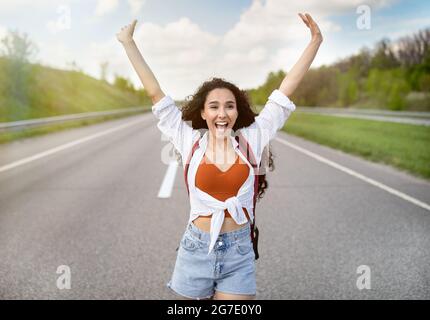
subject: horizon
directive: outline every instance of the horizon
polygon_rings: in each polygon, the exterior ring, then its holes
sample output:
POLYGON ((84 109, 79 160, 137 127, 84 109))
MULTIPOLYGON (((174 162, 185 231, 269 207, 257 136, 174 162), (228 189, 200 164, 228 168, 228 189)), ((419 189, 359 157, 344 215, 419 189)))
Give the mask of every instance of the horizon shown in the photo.
POLYGON ((363 48, 373 49, 377 42, 387 38, 393 42, 404 36, 414 34, 430 25, 430 18, 426 17, 430 4, 417 1, 378 0, 369 2, 369 28, 359 28, 359 21, 365 13, 357 13, 361 2, 353 0, 340 3, 333 1, 321 3, 312 1, 302 5, 297 1, 283 2, 279 0, 240 0, 233 3, 225 0, 216 2, 202 1, 196 3, 191 0, 139 1, 100 0, 96 1, 66 0, 59 5, 49 0, 41 0, 36 3, 26 0, 21 0, 11 3, 0 3, 0 38, 4 37, 8 29, 26 33, 37 46, 39 51, 33 63, 64 70, 70 70, 72 60, 87 75, 100 79, 100 63, 109 62, 107 80, 111 83, 115 74, 130 79, 139 90, 142 86, 121 45, 116 39, 116 33, 135 18, 138 20, 134 38, 140 50, 156 76, 164 92, 178 101, 193 93, 202 82, 213 77, 221 77, 247 90, 262 85, 270 72, 281 70, 288 72, 300 56, 310 39, 309 31, 298 16, 296 12, 309 12, 322 29, 324 41, 311 69, 324 65, 328 66, 357 53, 363 48))

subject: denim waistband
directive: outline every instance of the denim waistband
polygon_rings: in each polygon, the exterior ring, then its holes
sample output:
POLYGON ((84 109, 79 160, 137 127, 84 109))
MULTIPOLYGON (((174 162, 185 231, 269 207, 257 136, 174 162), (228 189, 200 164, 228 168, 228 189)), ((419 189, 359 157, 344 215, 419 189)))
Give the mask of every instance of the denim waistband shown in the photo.
MULTIPOLYGON (((239 229, 228 232, 222 233, 219 234, 217 240, 232 241, 248 236, 251 232, 251 228, 249 220, 247 223, 246 223, 239 229)), ((192 235, 201 240, 206 242, 210 242, 210 233, 204 231, 200 229, 192 222, 191 221, 188 225, 187 229, 192 235)))

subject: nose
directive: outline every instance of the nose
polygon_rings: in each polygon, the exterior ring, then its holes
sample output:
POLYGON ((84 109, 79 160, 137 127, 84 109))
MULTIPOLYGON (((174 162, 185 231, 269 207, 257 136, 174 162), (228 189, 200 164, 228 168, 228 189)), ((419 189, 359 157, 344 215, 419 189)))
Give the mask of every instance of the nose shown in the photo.
POLYGON ((226 117, 226 113, 224 108, 219 108, 218 111, 218 117, 222 119, 226 117))

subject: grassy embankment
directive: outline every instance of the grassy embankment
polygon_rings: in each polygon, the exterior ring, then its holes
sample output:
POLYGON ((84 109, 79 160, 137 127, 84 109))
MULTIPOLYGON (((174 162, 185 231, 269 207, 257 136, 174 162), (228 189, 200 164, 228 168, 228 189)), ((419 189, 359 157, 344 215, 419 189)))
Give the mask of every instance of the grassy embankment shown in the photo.
MULTIPOLYGON (((78 71, 67 71, 55 69, 39 65, 28 65, 22 77, 13 76, 9 77, 7 72, 2 72, 0 78, 0 122, 6 122, 86 112, 104 111, 145 105, 150 111, 150 101, 142 91, 123 90, 104 81, 98 80, 78 71)), ((95 123, 124 116, 125 115, 111 115, 95 119, 70 121, 66 123, 49 125, 12 132, 0 132, 0 143, 6 143, 20 138, 33 136, 95 123)), ((7 71, 7 63, 6 59, 0 59, 0 70, 7 71)))

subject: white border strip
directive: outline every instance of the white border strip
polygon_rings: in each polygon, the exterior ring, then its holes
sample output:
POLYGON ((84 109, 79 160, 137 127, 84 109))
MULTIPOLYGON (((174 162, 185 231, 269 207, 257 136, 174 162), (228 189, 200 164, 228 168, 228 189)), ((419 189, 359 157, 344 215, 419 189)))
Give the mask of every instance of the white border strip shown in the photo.
POLYGON ((341 165, 321 156, 292 143, 286 141, 280 138, 276 137, 275 139, 279 142, 294 149, 307 155, 317 160, 337 169, 357 178, 377 187, 390 193, 396 196, 412 203, 426 210, 430 211, 430 205, 403 193, 373 179, 367 177, 355 171, 341 165))
POLYGON ((171 161, 166 172, 161 186, 158 195, 159 198, 170 198, 172 191, 175 179, 178 166, 178 162, 176 161, 171 161))

